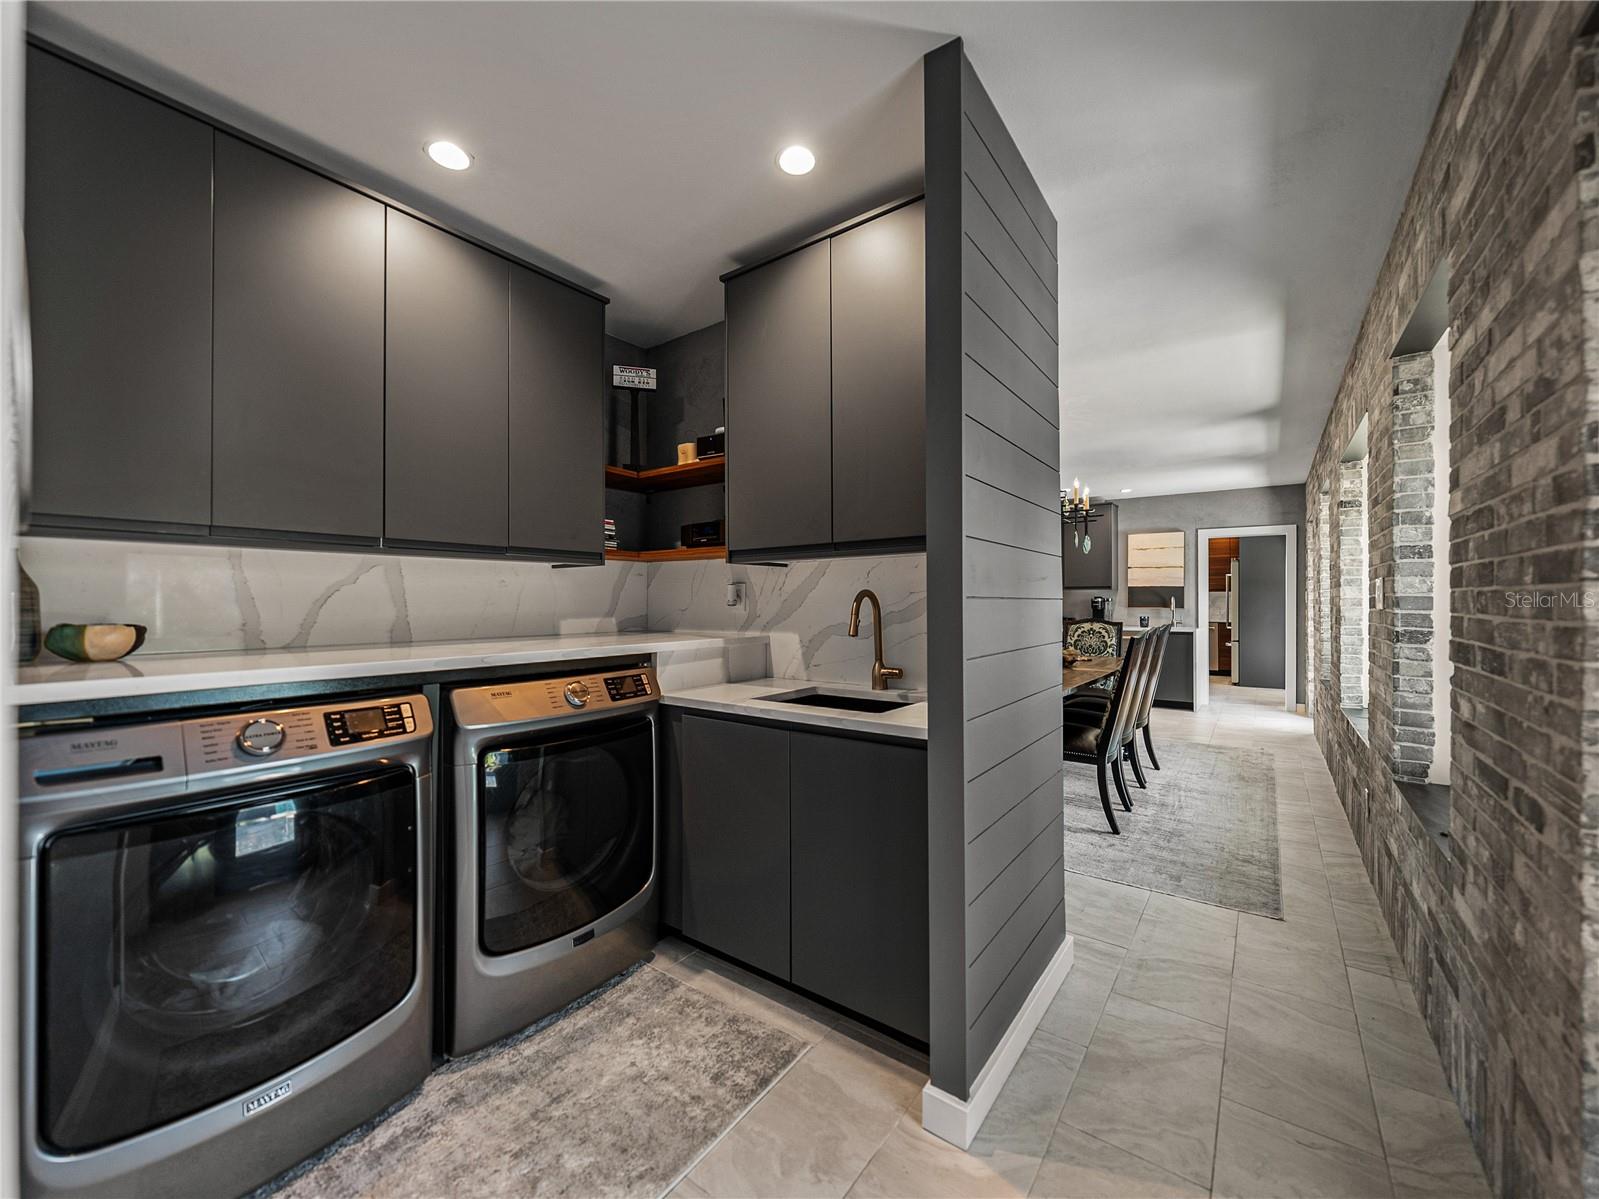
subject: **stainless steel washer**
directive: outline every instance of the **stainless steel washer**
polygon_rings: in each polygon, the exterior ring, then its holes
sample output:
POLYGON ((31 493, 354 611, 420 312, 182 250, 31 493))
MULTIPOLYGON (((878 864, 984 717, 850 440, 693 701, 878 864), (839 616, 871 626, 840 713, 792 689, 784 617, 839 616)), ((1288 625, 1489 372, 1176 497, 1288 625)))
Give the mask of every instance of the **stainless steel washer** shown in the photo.
POLYGON ((452 941, 446 964, 444 1042, 451 1057, 471 1052, 552 1013, 645 956, 657 940, 656 677, 649 667, 631 667, 544 679, 456 689, 448 696, 456 728, 451 749, 453 845, 446 925, 452 941))
POLYGON ((232 1195, 250 1190, 374 1115, 421 1083, 431 1066, 432 712, 416 694, 138 724, 90 725, 25 734, 18 745, 23 887, 23 1183, 27 1195, 232 1195))

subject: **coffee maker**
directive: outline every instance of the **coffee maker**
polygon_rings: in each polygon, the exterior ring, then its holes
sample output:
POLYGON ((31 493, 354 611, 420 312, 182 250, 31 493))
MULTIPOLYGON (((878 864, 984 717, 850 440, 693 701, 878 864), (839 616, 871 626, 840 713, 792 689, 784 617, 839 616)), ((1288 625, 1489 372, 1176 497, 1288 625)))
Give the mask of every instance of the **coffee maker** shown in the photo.
POLYGON ((1109 619, 1111 598, 1103 595, 1091 597, 1091 606, 1092 620, 1103 621, 1109 619))

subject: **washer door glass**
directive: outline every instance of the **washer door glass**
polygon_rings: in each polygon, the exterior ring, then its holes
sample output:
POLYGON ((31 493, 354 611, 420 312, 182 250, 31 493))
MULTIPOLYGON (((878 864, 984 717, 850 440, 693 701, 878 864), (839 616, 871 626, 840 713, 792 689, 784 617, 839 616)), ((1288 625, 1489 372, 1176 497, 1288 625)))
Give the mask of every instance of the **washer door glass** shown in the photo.
POLYGON ((530 948, 587 926, 636 897, 651 881, 654 859, 654 743, 652 718, 644 716, 586 726, 581 732, 558 733, 488 750, 481 757, 479 783, 479 891, 480 937, 485 953, 502 954, 530 948))
POLYGON ((223 801, 57 834, 41 853, 40 1133, 58 1151, 79 1152, 160 1126, 280 1076, 366 1026, 397 1005, 411 989, 416 960, 418 807, 415 775, 409 768, 396 767, 232 796, 223 801))

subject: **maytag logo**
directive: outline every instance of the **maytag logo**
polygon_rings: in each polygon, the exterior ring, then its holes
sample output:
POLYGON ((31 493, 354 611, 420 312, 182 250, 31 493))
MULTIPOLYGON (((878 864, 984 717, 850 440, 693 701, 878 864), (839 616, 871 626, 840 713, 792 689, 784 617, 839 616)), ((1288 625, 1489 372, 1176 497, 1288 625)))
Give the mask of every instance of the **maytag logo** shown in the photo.
POLYGON ((76 741, 69 743, 69 750, 74 753, 90 752, 114 748, 119 745, 119 740, 115 738, 100 739, 85 741, 76 741))
POLYGON ((243 1103, 243 1115, 247 1117, 256 1113, 288 1096, 292 1090, 292 1080, 286 1080, 271 1089, 248 1100, 243 1103))

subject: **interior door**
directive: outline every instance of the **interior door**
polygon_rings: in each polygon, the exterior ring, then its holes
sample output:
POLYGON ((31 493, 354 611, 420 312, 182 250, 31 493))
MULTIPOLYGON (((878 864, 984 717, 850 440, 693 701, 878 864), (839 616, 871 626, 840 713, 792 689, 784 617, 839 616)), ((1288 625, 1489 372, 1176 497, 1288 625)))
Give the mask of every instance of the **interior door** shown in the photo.
POLYGON ((1284 688, 1286 675, 1285 646, 1287 603, 1284 580, 1286 541, 1281 534, 1240 539, 1237 584, 1239 616, 1244 633, 1235 660, 1237 679, 1241 686, 1275 689, 1284 688))
POLYGON ((1227 601, 1229 661, 1229 671, 1230 681, 1236 686, 1239 682, 1240 639, 1239 570, 1239 559, 1233 558, 1230 562, 1227 577, 1227 601))

